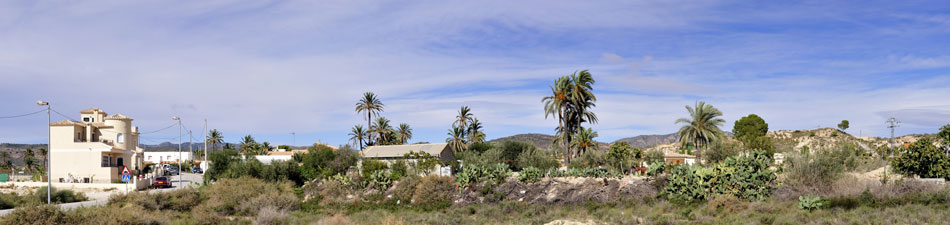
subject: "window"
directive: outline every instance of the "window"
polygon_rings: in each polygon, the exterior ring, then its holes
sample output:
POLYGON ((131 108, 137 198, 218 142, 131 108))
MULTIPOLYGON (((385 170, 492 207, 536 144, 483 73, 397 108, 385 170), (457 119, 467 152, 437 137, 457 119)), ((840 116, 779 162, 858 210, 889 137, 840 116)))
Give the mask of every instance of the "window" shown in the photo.
POLYGON ((124 161, 122 157, 120 157, 116 159, 116 167, 123 167, 124 165, 124 161))
POLYGON ((85 122, 91 122, 91 118, 87 117, 84 117, 83 120, 85 122))
POLYGON ((124 134, 122 133, 118 133, 117 136, 116 141, 119 143, 124 143, 124 134))
POLYGON ((77 136, 76 140, 82 140, 83 139, 82 134, 83 133, 77 133, 77 136))
POLYGON ((111 163, 111 157, 109 156, 102 156, 101 168, 102 167, 109 167, 111 163))

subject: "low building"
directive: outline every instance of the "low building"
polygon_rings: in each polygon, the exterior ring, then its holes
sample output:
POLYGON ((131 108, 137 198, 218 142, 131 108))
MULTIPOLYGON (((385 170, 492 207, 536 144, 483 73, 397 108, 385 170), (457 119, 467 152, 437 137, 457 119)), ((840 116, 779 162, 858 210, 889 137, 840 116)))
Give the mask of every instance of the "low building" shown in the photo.
POLYGON ((149 163, 160 164, 175 164, 179 162, 179 159, 184 160, 180 162, 183 162, 193 160, 191 152, 187 148, 182 150, 181 154, 177 151, 166 151, 156 152, 148 151, 144 152, 144 161, 149 163))
POLYGON ((134 175, 138 175, 144 167, 143 158, 144 149, 138 147, 139 137, 139 129, 131 124, 133 119, 121 114, 109 115, 96 107, 80 111, 81 121, 64 120, 50 123, 50 170, 52 182, 78 182, 109 183, 121 180, 121 171, 124 166, 128 167, 134 175))
POLYGON ((688 165, 692 165, 695 164, 696 160, 696 156, 684 154, 676 153, 672 153, 666 152, 668 153, 664 153, 664 158, 665 162, 669 165, 675 165, 682 164, 684 163, 688 165))
MULTIPOLYGON (((409 159, 405 158, 405 155, 411 152, 424 152, 441 160, 444 164, 456 161, 452 147, 446 143, 438 143, 434 144, 419 144, 371 146, 362 151, 362 158, 367 159, 375 159, 391 164, 397 160, 406 160, 411 163, 414 159, 409 159)), ((451 175, 451 167, 444 167, 440 164, 435 167, 434 171, 430 171, 430 174, 436 174, 444 176, 451 175)))
POLYGON ((293 154, 304 154, 308 152, 308 150, 292 150, 290 151, 272 151, 265 155, 256 155, 254 156, 256 159, 264 164, 269 164, 273 162, 280 162, 292 160, 293 154))

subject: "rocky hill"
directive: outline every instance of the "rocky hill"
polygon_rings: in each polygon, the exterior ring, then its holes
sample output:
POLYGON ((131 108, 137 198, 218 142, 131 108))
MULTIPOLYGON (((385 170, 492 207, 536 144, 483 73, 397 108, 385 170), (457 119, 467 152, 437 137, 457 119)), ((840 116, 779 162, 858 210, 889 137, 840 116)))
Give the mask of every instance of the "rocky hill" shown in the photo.
POLYGON ((677 141, 679 137, 675 134, 667 134, 663 135, 642 135, 633 137, 623 138, 616 141, 621 141, 626 142, 635 148, 646 148, 655 146, 660 145, 673 143, 677 141))
MULTIPOLYGON (((487 141, 490 143, 502 143, 508 141, 516 141, 533 143, 537 148, 548 150, 552 149, 553 145, 554 136, 553 135, 533 133, 527 134, 519 134, 511 136, 499 138, 493 140, 487 141)), ((600 150, 605 150, 609 149, 609 144, 601 142, 598 142, 600 150)))

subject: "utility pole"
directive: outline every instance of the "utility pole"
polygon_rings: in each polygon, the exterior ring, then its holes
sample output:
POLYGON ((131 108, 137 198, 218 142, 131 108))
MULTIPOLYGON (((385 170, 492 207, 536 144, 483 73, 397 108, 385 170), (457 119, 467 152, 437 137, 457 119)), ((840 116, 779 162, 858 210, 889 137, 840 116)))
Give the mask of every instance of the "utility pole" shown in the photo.
POLYGON ((295 145, 296 147, 295 140, 295 132, 291 132, 293 139, 293 143, 292 141, 294 147, 295 145))
POLYGON ((181 121, 179 117, 176 116, 171 119, 178 121, 179 129, 179 143, 178 147, 179 153, 178 163, 179 167, 178 166, 179 172, 178 170, 179 184, 179 188, 182 188, 182 183, 183 185, 182 178, 182 163, 182 151, 181 153, 182 147, 182 128, 181 121))
POLYGON ((47 155, 45 160, 48 184, 47 189, 47 203, 51 205, 51 179, 52 181, 51 172, 51 168, 50 159, 52 154, 51 145, 51 129, 50 125, 51 121, 50 113, 51 109, 49 102, 41 101, 37 101, 37 104, 42 106, 43 105, 47 106, 48 124, 47 122, 48 134, 48 138, 47 155))
POLYGON ((194 152, 195 152, 193 148, 193 135, 191 130, 189 130, 189 152, 192 156, 192 160, 194 161, 196 157, 193 155, 195 155, 194 152))
MULTIPOLYGON (((203 142, 204 144, 204 154, 203 161, 206 161, 208 156, 207 148, 208 146, 207 139, 208 141, 207 134, 208 136, 207 125, 207 119, 204 119, 204 135, 206 135, 206 137, 203 142)), ((204 164, 203 162, 202 166, 204 164)), ((204 170, 204 168, 201 169, 204 170)))
POLYGON ((889 142, 889 147, 892 148, 893 148, 894 133, 895 129, 895 128, 899 127, 900 123, 900 121, 893 117, 891 117, 886 121, 884 122, 888 125, 887 126, 891 131, 891 136, 889 142))

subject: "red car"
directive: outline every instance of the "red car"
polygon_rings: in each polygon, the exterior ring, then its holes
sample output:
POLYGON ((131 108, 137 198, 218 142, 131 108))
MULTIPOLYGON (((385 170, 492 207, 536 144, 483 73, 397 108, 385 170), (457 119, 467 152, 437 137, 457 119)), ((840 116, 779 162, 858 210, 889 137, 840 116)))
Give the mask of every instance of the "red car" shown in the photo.
POLYGON ((171 183, 167 177, 161 176, 163 177, 159 177, 155 178, 153 185, 154 188, 166 188, 171 187, 171 183))

